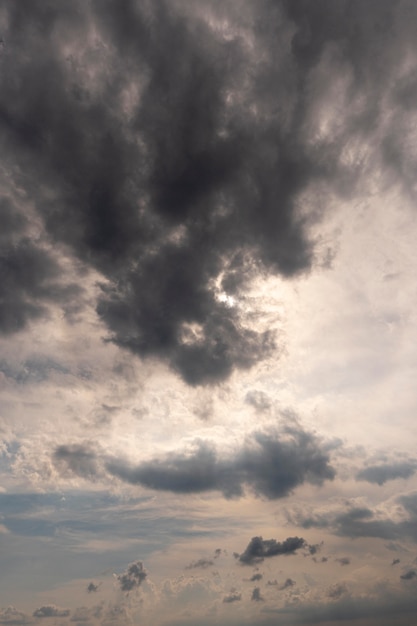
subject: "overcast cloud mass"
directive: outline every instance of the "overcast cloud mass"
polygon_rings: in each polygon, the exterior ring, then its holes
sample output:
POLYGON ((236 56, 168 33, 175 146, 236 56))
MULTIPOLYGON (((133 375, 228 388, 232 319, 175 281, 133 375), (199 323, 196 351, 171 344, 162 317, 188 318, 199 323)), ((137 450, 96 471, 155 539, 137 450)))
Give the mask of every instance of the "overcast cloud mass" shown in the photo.
POLYGON ((417 368, 416 264, 417 84, 416 4, 415 0, 24 0, 0 4, 0 548, 0 624, 123 626, 147 623, 157 626, 263 626, 315 624, 377 626, 410 626, 417 610, 417 484, 415 375, 417 368))

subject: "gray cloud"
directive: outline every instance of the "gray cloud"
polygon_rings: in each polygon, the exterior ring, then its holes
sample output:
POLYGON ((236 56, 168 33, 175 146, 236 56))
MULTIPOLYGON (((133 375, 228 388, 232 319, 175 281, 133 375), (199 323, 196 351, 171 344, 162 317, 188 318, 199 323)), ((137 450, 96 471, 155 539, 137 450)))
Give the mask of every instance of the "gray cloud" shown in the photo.
POLYGON ((87 587, 87 592, 89 593, 98 592, 100 585, 100 583, 98 583, 90 582, 87 587))
POLYGON ((33 616, 39 618, 62 617, 66 617, 70 615, 70 609, 62 609, 52 604, 50 605, 45 605, 39 608, 34 611, 33 616))
POLYGON ((9 198, 0 196, 0 221, 2 225, 2 232, 0 239, 0 334, 9 334, 22 330, 30 321, 47 315, 48 304, 57 303, 64 307, 83 293, 81 287, 72 283, 65 284, 61 276, 62 270, 58 262, 40 241, 29 235, 26 220, 20 211, 14 206, 9 198))
POLYGON ((259 587, 255 587, 252 592, 251 600, 257 602, 264 601, 264 599, 261 594, 260 588, 259 587))
POLYGON ((290 578, 287 578, 284 583, 280 586, 280 590, 284 590, 291 587, 295 586, 296 582, 290 578))
POLYGON ((350 558, 346 557, 342 557, 334 559, 342 566, 346 566, 350 564, 350 558))
POLYGON ((410 569, 402 575, 400 575, 400 578, 404 580, 411 580, 417 577, 417 573, 416 570, 412 569, 410 569))
POLYGON ((129 592, 139 587, 146 578, 147 577, 147 573, 143 566, 143 564, 140 560, 132 563, 127 567, 126 571, 119 575, 117 575, 117 579, 119 583, 120 589, 124 592, 129 592))
POLYGON ((196 442, 196 450, 191 453, 172 453, 161 459, 156 459, 133 466, 121 459, 102 458, 88 445, 59 445, 54 454, 54 461, 59 471, 64 474, 68 472, 93 480, 105 472, 131 484, 139 484, 150 489, 171 491, 179 493, 195 493, 209 491, 220 491, 227 497, 242 496, 244 486, 248 486, 258 495, 273 499, 284 497, 305 482, 321 485, 325 480, 333 480, 335 473, 329 462, 329 453, 322 449, 322 445, 317 437, 304 431, 300 428, 291 426, 279 432, 275 431, 255 432, 248 436, 243 445, 234 456, 230 455, 226 458, 221 458, 214 445, 201 441, 196 442))
POLYGON ((288 516, 292 521, 304 528, 326 528, 338 535, 354 538, 365 537, 376 537, 388 540, 402 539, 406 537, 417 543, 417 491, 409 494, 399 496, 396 501, 404 510, 408 518, 399 521, 393 520, 388 516, 382 517, 374 512, 371 508, 351 506, 345 511, 336 513, 333 511, 312 515, 297 514, 288 516))
MULTIPOLYGON (((227 378, 235 368, 247 368, 274 351, 274 335, 245 327, 237 309, 218 299, 215 286, 239 296, 253 277, 264 271, 292 277, 311 269, 316 257, 308 226, 321 213, 312 189, 315 183, 345 196, 352 194, 374 166, 381 165, 411 193, 415 160, 405 139, 415 80, 396 81, 396 65, 414 40, 413 24, 417 9, 412 2, 275 2, 268 0, 243 4, 240 15, 225 3, 221 10, 225 23, 241 20, 253 38, 252 52, 237 28, 224 38, 188 3, 118 1, 90 2, 59 0, 47 6, 40 0, 7 4, 2 51, 0 124, 2 131, 2 154, 6 157, 14 186, 27 193, 54 243, 67 245, 74 255, 106 277, 96 309, 109 330, 109 340, 141 357, 161 358, 190 385, 212 384, 227 378), (350 81, 347 100, 334 132, 321 138, 315 113, 329 97, 326 86, 342 74, 350 81), (359 154, 346 162, 345 147, 356 141, 370 144, 378 156, 366 163, 359 154), (385 92, 391 93, 392 121, 382 143, 378 133, 385 92), (312 207, 308 218, 300 216, 300 194, 308 195, 302 210, 312 207), (317 68, 325 69, 325 85, 317 68), (360 94, 360 106, 350 106, 360 94), (41 34, 32 24, 41 24, 41 34)), ((45 314, 43 302, 68 296, 53 287, 60 270, 45 251, 25 241, 5 252, 4 306, 0 329, 8 333, 21 329, 30 319, 45 314)), ((21 227, 8 211, 5 222, 11 230, 21 227)), ((219 8, 206 2, 206 15, 219 8)))
POLYGON ((406 479, 412 476, 417 470, 417 465, 415 461, 407 461, 399 463, 391 463, 369 466, 358 472, 355 479, 381 485, 390 480, 394 480, 398 478, 406 479))
POLYGON ((9 606, 6 608, 0 608, 0 624, 7 625, 12 625, 17 626, 26 625, 34 622, 29 617, 22 612, 18 610, 13 606, 9 606))
POLYGON ((96 456, 96 454, 91 446, 86 444, 82 445, 78 444, 72 445, 63 445, 58 447, 54 453, 54 461, 60 472, 64 474, 69 472, 91 480, 95 480, 99 472, 99 465, 96 456))
POLYGON ((245 551, 238 556, 239 561, 243 564, 250 565, 261 562, 266 558, 284 555, 292 555, 296 553, 296 551, 306 546, 306 542, 303 538, 295 537, 290 537, 281 542, 279 542, 274 539, 265 540, 261 537, 253 537, 246 548, 245 551))
POLYGON ((263 576, 261 573, 256 573, 252 575, 252 577, 248 580, 251 582, 255 582, 261 580, 262 580, 263 576))
POLYGON ((343 582, 339 582, 341 583, 336 583, 329 587, 327 591, 327 596, 332 599, 336 599, 336 600, 347 594, 349 590, 347 584, 343 582))
POLYGON ((184 569, 193 569, 198 568, 205 569, 214 565, 214 564, 213 560, 210 560, 202 558, 192 562, 184 569))
POLYGON ((223 603, 232 603, 237 601, 241 601, 241 597, 242 598, 241 594, 235 591, 232 591, 232 592, 223 598, 223 603))

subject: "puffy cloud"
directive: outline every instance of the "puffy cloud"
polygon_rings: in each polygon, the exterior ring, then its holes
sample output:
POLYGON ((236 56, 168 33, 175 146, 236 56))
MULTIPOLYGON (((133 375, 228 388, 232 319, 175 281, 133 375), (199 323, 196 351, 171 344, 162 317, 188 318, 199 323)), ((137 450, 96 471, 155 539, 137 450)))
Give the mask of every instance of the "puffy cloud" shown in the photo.
POLYGON ((66 609, 60 608, 52 604, 50 605, 45 605, 37 609, 33 612, 33 616, 39 618, 62 617, 66 617, 70 615, 70 610, 66 609))
POLYGON ((129 464, 123 459, 101 457, 90 445, 62 445, 55 450, 54 460, 57 467, 64 475, 69 472, 85 478, 95 479, 106 472, 130 484, 139 484, 150 489, 171 491, 179 493, 192 493, 210 491, 220 491, 227 497, 242 496, 244 486, 248 486, 257 494, 273 499, 284 497, 305 482, 319 485, 334 478, 335 472, 329 462, 329 454, 316 436, 292 425, 280 432, 273 430, 263 432, 257 431, 248 436, 240 449, 233 456, 221 457, 212 443, 197 441, 195 450, 187 453, 172 453, 164 458, 158 458, 135 465, 129 464))
POLYGON ((9 625, 13 625, 17 626, 24 625, 32 623, 32 620, 26 615, 22 612, 18 610, 13 606, 7 606, 9 607, 0 609, 0 624, 9 625))
POLYGON ((126 571, 121 574, 116 576, 120 586, 120 589, 125 592, 129 592, 136 588, 138 588, 147 577, 147 573, 143 566, 143 564, 140 560, 132 563, 127 567, 126 571))
POLYGON ((274 539, 265 540, 261 537, 253 537, 243 553, 238 556, 239 562, 246 565, 250 565, 261 562, 266 558, 284 555, 292 555, 296 553, 296 551, 306 546, 306 542, 303 538, 295 537, 289 537, 282 542, 279 542, 274 539))
POLYGON ((87 588, 87 592, 90 593, 98 592, 100 585, 100 583, 97 584, 92 581, 88 584, 87 588))

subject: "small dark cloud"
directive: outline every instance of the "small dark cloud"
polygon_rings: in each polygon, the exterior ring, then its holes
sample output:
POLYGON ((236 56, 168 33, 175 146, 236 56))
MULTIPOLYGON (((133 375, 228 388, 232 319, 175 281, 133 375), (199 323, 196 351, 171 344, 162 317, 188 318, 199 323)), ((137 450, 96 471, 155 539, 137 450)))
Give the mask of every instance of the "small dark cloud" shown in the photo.
POLYGON ((417 577, 417 571, 413 569, 410 569, 402 575, 400 575, 400 578, 403 580, 411 580, 417 577))
POLYGON ((346 557, 342 557, 334 559, 342 566, 346 566, 350 564, 350 558, 346 557))
POLYGON ((309 555, 313 555, 317 554, 320 550, 323 544, 323 542, 315 544, 310 544, 307 546, 308 552, 309 555))
POLYGON ((54 605, 45 605, 33 611, 33 616, 39 618, 62 617, 66 617, 70 615, 70 609, 63 609, 58 607, 54 605))
POLYGON ((259 587, 255 587, 252 592, 251 600, 254 601, 258 602, 260 601, 264 601, 264 599, 261 594, 260 588, 259 587))
POLYGON ((268 580, 267 582, 267 586, 278 586, 278 582, 275 578, 274 580, 268 580))
POLYGON ((98 583, 90 582, 87 587, 87 592, 90 593, 98 592, 100 585, 100 583, 98 583))
POLYGON ((254 582, 262 580, 263 576, 261 573, 256 573, 252 575, 252 576, 249 580, 250 582, 254 582))
POLYGON ((262 562, 265 558, 269 558, 274 556, 291 555, 295 554, 297 550, 301 549, 306 545, 306 541, 302 538, 296 537, 290 537, 281 542, 279 542, 274 539, 265 540, 261 537, 253 537, 243 553, 239 555, 239 560, 242 564, 249 565, 256 563, 262 562))
POLYGON ((242 594, 235 591, 232 591, 232 592, 223 598, 223 603, 231 603, 239 601, 241 601, 242 596, 240 595, 242 594))
POLYGON ((212 558, 216 559, 220 557, 222 553, 222 549, 218 548, 216 549, 215 549, 214 553, 214 557, 212 558))
POLYGON ((281 591, 291 587, 295 586, 296 582, 292 579, 291 578, 287 578, 283 584, 279 587, 281 591))
POLYGON ((202 558, 200 559, 192 562, 187 566, 184 568, 188 570, 191 569, 195 569, 199 568, 201 569, 205 569, 214 565, 214 564, 213 560, 211 560, 202 558))
POLYGON ((254 391, 249 391, 246 395, 245 399, 246 403, 254 407, 257 411, 262 412, 268 411, 271 406, 271 401, 266 393, 258 390, 252 390, 254 391))
POLYGON ((54 462, 58 470, 64 474, 69 472, 86 479, 95 480, 99 473, 99 469, 97 457, 93 447, 88 444, 74 444, 72 445, 63 445, 56 448, 53 456, 54 462))
POLYGON ((116 576, 119 583, 120 589, 124 592, 129 592, 139 587, 146 578, 148 573, 145 570, 141 561, 137 561, 132 563, 127 567, 126 571, 121 574, 116 576))
POLYGON ((400 563, 400 559, 396 558, 395 560, 394 558, 391 564, 393 566, 400 563))
POLYGON ((399 478, 406 479, 412 476, 417 471, 417 465, 415 461, 406 461, 408 462, 396 463, 391 463, 369 466, 357 473, 356 479, 380 485, 380 486, 390 480, 394 480, 399 478))

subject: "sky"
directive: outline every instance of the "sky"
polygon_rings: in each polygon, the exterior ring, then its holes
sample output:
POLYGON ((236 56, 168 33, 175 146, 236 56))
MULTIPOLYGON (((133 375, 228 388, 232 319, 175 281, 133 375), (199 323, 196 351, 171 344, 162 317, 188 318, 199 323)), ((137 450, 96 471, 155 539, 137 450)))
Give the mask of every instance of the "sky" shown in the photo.
POLYGON ((0 5, 0 625, 75 626, 414 626, 417 612, 417 400, 415 390, 417 363, 416 207, 417 193, 417 3, 412 0, 21 0, 0 5))

